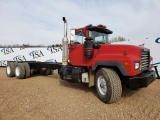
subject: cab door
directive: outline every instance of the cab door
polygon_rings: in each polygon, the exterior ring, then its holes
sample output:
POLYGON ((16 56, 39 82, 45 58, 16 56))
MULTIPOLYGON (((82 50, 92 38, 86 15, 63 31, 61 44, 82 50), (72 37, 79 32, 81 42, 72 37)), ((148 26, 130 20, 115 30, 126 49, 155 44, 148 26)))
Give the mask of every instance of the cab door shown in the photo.
POLYGON ((71 65, 78 66, 87 66, 86 61, 87 63, 87 60, 85 56, 84 55, 84 43, 86 36, 86 31, 82 30, 71 30, 71 35, 70 39, 71 38, 69 50, 69 58, 71 65))

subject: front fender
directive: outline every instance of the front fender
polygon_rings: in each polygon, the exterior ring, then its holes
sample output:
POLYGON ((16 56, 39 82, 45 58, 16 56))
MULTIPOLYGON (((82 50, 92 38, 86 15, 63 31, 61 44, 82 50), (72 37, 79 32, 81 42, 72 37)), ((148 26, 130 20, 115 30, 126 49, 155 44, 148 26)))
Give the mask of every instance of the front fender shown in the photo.
POLYGON ((104 68, 104 66, 109 67, 117 67, 119 69, 123 76, 128 76, 128 74, 123 65, 121 65, 123 64, 117 61, 99 61, 97 62, 92 66, 92 70, 97 70, 95 69, 99 66, 103 66, 104 68))

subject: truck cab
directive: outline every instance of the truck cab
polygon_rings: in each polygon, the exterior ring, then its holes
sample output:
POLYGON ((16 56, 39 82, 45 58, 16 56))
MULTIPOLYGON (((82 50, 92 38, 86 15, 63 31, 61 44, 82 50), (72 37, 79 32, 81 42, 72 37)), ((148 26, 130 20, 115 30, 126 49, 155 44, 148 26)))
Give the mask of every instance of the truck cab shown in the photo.
POLYGON ((112 30, 106 29, 106 26, 102 25, 94 26, 90 25, 86 26, 87 27, 76 29, 71 29, 71 38, 69 50, 69 60, 71 65, 76 66, 84 66, 89 67, 93 70, 95 70, 100 66, 105 66, 114 67, 124 76, 135 76, 142 73, 143 72, 150 69, 151 66, 150 51, 149 49, 143 47, 130 45, 122 45, 110 44, 109 39, 109 34, 112 34, 112 30), (87 50, 85 47, 85 43, 89 46, 87 50), (86 53, 88 53, 88 57, 87 55, 86 53))

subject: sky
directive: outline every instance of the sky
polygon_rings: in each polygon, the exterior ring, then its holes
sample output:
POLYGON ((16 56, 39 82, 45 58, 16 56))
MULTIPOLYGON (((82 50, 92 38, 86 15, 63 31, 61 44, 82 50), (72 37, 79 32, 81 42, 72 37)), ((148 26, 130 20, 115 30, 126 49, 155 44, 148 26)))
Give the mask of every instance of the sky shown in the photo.
POLYGON ((68 31, 72 28, 78 28, 83 27, 89 24, 95 25, 102 24, 106 25, 108 29, 112 30, 113 34, 109 35, 110 39, 120 36, 124 37, 128 40, 142 39, 151 38, 155 38, 160 37, 160 0, 0 0, 0 45, 28 44, 35 45, 44 45, 61 44, 64 33, 62 17, 66 17, 68 24, 68 31))

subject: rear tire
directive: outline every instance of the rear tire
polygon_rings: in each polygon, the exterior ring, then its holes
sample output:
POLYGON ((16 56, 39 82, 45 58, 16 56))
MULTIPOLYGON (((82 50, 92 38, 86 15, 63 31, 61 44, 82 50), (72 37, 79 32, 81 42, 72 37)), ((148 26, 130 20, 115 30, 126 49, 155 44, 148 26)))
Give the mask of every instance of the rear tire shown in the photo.
POLYGON ((96 84, 96 88, 98 96, 102 102, 103 101, 105 103, 111 103, 115 102, 121 98, 122 91, 122 87, 120 79, 118 75, 113 69, 105 68, 100 68, 96 73, 96 78, 95 76, 96 84))
POLYGON ((23 63, 25 70, 25 78, 26 78, 30 77, 31 71, 30 72, 30 67, 28 63, 23 63))
POLYGON ((50 69, 49 75, 52 75, 53 73, 53 69, 50 69))
POLYGON ((15 75, 17 79, 24 79, 25 77, 25 68, 23 63, 18 63, 15 69, 15 75))
POLYGON ((49 75, 51 71, 51 69, 46 68, 46 70, 41 74, 45 75, 49 75))
POLYGON ((15 66, 13 62, 8 62, 6 68, 6 73, 8 77, 15 77, 15 66))
POLYGON ((40 68, 39 70, 39 74, 42 74, 43 75, 47 69, 48 68, 40 68))

